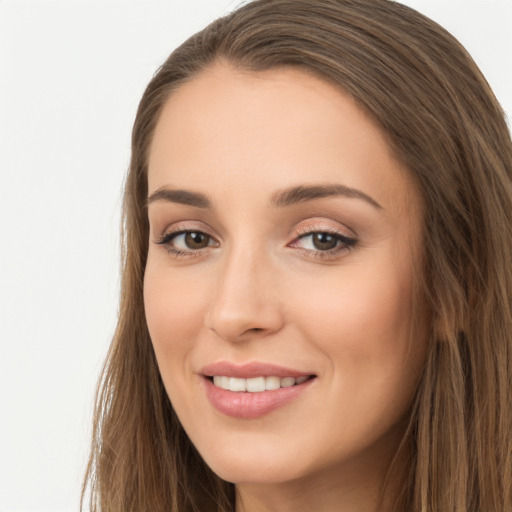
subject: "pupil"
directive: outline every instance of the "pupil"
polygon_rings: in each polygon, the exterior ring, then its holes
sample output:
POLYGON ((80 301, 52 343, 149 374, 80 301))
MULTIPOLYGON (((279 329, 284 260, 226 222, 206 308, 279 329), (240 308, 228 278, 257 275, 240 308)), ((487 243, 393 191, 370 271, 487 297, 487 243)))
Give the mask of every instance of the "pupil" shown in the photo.
POLYGON ((327 233, 316 233, 313 237, 313 244, 317 250, 330 250, 336 248, 337 241, 336 237, 327 233))
POLYGON ((200 249, 208 246, 209 239, 208 235, 198 232, 190 232, 185 235, 185 241, 187 246, 192 249, 200 249))

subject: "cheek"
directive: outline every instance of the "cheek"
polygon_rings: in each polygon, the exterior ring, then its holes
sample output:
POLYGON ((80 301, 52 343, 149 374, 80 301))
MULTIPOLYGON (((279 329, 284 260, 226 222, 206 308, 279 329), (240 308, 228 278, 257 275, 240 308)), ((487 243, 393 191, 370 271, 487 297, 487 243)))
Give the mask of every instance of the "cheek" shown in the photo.
POLYGON ((412 273, 405 264, 398 268, 391 260, 388 265, 375 266, 364 272, 358 272, 356 268, 348 268, 344 275, 333 279, 318 288, 318 282, 312 283, 308 295, 307 307, 303 308, 303 327, 325 357, 331 369, 335 385, 333 389, 344 394, 345 401, 359 407, 366 405, 368 409, 393 406, 389 414, 399 414, 410 401, 422 369, 426 348, 426 336, 421 322, 412 329, 411 317, 412 273))
POLYGON ((308 303, 304 305, 304 315, 308 316, 308 322, 317 334, 334 348, 352 346, 355 352, 364 353, 368 350, 385 350, 401 342, 409 331, 411 311, 410 301, 411 291, 404 276, 397 277, 391 268, 386 271, 360 272, 355 269, 349 269, 342 275, 334 277, 322 287, 318 282, 312 282, 310 289, 306 294, 308 303))
POLYGON ((149 260, 146 269, 144 281, 144 299, 146 319, 149 331, 159 365, 163 374, 166 375, 163 366, 183 363, 183 356, 191 349, 191 341, 197 336, 202 324, 205 295, 201 287, 178 276, 168 269, 160 269, 149 260))

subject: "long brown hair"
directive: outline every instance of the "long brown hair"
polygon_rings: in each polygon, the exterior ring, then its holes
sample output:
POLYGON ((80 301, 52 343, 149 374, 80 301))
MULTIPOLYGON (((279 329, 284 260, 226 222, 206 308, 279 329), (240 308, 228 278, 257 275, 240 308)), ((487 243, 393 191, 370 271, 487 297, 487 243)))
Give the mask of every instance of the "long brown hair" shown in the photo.
POLYGON ((405 164, 419 186, 425 206, 424 237, 425 270, 419 278, 432 313, 432 330, 427 363, 412 406, 406 442, 411 448, 410 463, 396 510, 404 512, 511 512, 512 504, 512 146, 504 115, 486 81, 464 48, 440 26, 411 9, 390 0, 255 0, 205 28, 174 51, 150 82, 140 103, 133 131, 131 164, 126 183, 123 216, 123 269, 119 321, 105 365, 97 397, 91 455, 84 483, 83 500, 90 490, 90 510, 105 512, 139 512, 234 511, 234 486, 219 479, 205 464, 183 431, 168 399, 159 374, 145 320, 142 288, 148 241, 148 225, 146 208, 148 149, 162 106, 174 90, 221 58, 238 67, 255 71, 293 65, 333 83, 352 96, 385 132, 397 157, 405 164))

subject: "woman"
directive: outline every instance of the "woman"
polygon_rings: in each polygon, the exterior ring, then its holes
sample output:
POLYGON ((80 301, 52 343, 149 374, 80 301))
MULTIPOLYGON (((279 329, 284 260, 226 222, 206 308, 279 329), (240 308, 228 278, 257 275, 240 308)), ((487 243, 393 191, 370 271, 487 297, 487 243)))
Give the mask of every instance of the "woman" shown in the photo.
POLYGON ((120 316, 98 396, 92 453, 86 480, 91 484, 93 510, 182 511, 340 510, 369 511, 506 511, 512 508, 512 347, 511 343, 512 245, 512 146, 503 113, 482 75, 462 47, 439 26, 407 7, 385 0, 258 0, 211 24, 176 50, 152 79, 140 103, 133 133, 132 158, 124 202, 124 262, 120 316))

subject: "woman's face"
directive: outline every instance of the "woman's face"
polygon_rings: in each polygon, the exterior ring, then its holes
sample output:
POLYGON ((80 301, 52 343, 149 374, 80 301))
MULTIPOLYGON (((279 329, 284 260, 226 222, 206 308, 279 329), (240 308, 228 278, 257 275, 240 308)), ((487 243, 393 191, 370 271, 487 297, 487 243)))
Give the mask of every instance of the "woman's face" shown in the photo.
POLYGON ((426 349, 425 318, 411 318, 414 270, 420 268, 422 203, 403 166, 394 158, 382 132, 351 98, 331 85, 296 69, 281 69, 259 72, 238 71, 219 63, 181 87, 168 100, 157 125, 149 156, 149 210, 150 236, 144 290, 147 321, 163 382, 181 423, 208 465, 222 478, 237 483, 274 483, 295 481, 317 475, 374 475, 388 465, 403 432, 403 421, 423 367, 426 349))

